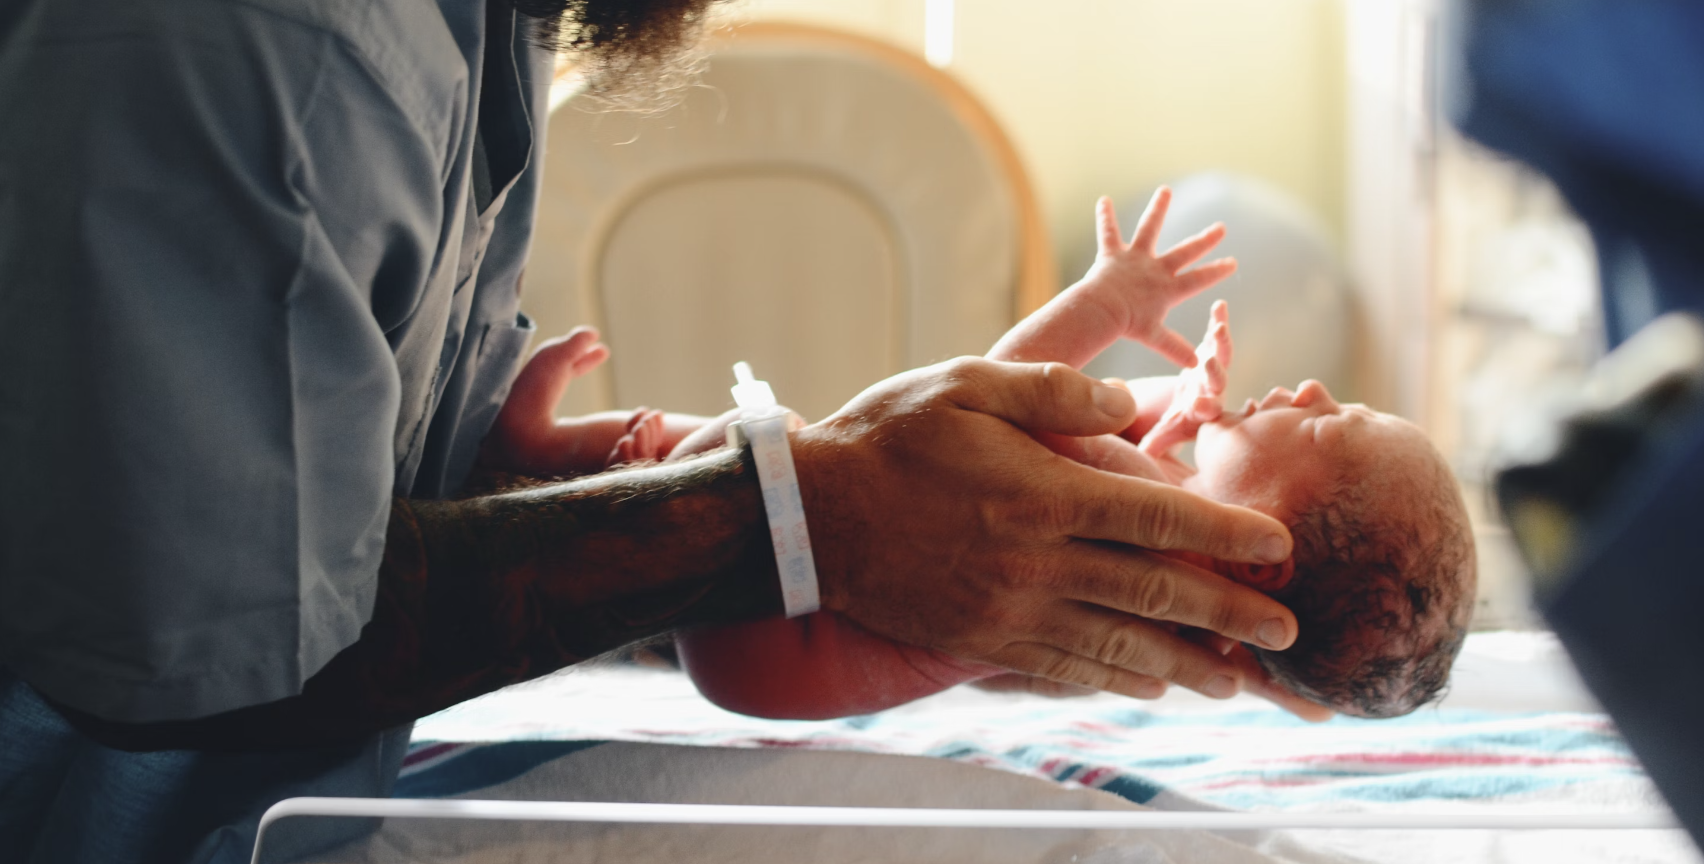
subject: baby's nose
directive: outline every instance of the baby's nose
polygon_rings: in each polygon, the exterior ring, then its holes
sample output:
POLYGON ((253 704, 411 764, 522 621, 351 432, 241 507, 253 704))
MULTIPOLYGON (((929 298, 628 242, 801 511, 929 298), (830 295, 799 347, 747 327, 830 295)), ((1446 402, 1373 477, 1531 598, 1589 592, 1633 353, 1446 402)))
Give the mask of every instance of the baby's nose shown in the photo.
POLYGON ((1299 385, 1292 403, 1297 408, 1316 407, 1326 411, 1336 411, 1339 406, 1331 396, 1325 386, 1319 380, 1309 379, 1299 385))
POLYGON ((1295 394, 1287 388, 1281 387, 1274 387, 1260 402, 1259 407, 1264 410, 1293 404, 1295 394))

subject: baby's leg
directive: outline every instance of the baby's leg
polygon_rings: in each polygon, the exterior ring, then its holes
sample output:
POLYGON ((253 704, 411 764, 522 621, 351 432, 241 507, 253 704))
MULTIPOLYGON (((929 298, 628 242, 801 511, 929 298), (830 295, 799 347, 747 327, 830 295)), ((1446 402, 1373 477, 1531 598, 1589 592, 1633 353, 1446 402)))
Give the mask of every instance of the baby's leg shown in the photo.
POLYGON ((599 472, 614 464, 660 458, 675 443, 705 422, 706 418, 667 414, 642 408, 635 411, 613 411, 572 418, 555 418, 555 407, 572 381, 592 371, 609 357, 609 349, 599 341, 596 329, 580 326, 565 336, 546 341, 537 349, 520 372, 480 451, 481 467, 531 476, 568 477, 599 472))

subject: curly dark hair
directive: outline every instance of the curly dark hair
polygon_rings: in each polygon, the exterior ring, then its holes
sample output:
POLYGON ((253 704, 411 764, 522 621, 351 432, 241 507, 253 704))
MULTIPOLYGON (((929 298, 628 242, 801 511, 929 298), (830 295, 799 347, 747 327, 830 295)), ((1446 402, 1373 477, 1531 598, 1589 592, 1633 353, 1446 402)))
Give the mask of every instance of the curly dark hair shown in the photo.
POLYGON ((1362 472, 1360 481, 1344 483, 1289 526, 1295 541, 1296 569, 1290 584, 1272 595, 1291 608, 1300 624, 1297 641, 1283 652, 1254 648, 1260 664, 1278 681, 1307 698, 1346 714, 1376 719, 1408 714, 1440 695, 1465 638, 1475 596, 1476 566, 1473 538, 1461 495, 1441 459, 1407 479, 1362 472), (1400 497, 1406 505, 1401 517, 1391 513, 1389 504, 1400 497))
POLYGON ((586 76, 587 92, 607 107, 629 110, 659 111, 673 104, 685 87, 696 81, 704 63, 699 43, 712 6, 722 0, 507 0, 519 14, 533 20, 532 41, 551 50, 572 56, 586 76))

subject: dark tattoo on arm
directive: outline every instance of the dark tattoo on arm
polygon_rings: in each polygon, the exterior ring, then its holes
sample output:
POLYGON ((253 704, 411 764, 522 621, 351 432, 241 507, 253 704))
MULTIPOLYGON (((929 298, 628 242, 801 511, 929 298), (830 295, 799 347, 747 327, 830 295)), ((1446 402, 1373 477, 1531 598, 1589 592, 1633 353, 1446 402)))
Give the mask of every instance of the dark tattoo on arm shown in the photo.
POLYGON ((696 624, 754 619, 782 611, 773 551, 748 451, 718 451, 693 460, 588 477, 572 482, 456 501, 394 501, 373 615, 360 638, 308 681, 299 696, 197 720, 142 724, 111 723, 61 707, 73 724, 102 743, 123 749, 276 749, 347 742, 412 720, 478 695, 586 660, 630 643, 696 624))

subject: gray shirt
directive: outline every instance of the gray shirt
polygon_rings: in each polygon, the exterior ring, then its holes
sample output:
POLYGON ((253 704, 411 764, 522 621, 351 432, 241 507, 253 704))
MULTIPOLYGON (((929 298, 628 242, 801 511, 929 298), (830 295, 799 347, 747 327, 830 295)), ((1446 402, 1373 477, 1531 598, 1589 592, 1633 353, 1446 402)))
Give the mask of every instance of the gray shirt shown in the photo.
POLYGON ((0 8, 0 663, 51 697, 108 719, 136 722, 192 717, 291 696, 369 620, 391 496, 441 496, 460 484, 515 372, 531 328, 518 311, 518 284, 531 233, 549 56, 527 46, 508 7, 474 0, 10 0, 0 8))

